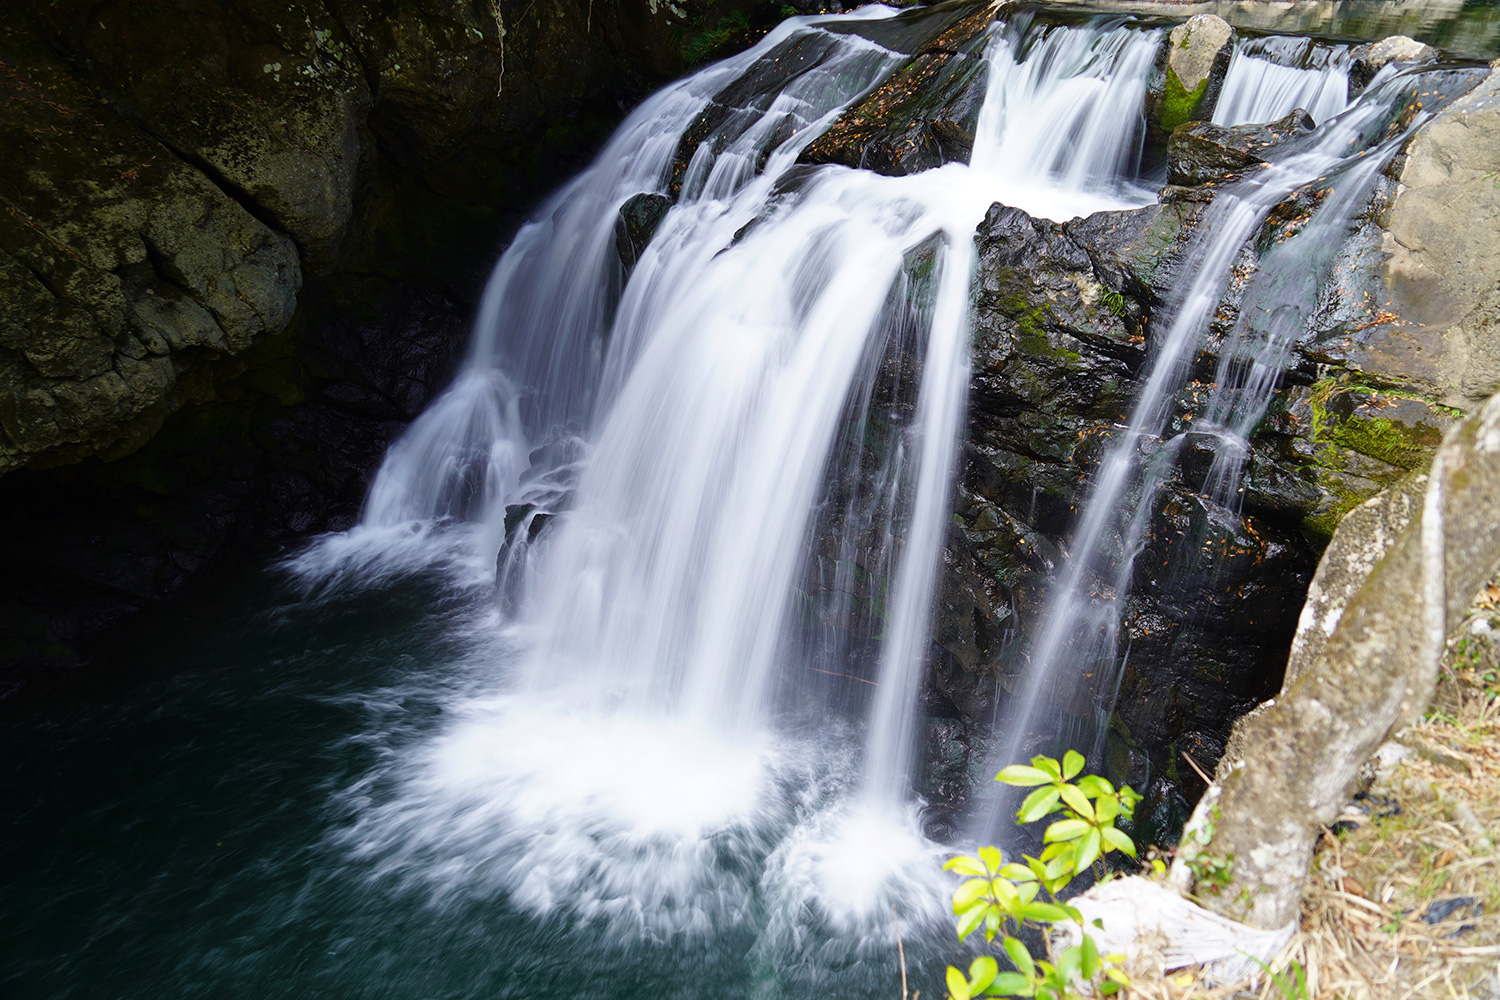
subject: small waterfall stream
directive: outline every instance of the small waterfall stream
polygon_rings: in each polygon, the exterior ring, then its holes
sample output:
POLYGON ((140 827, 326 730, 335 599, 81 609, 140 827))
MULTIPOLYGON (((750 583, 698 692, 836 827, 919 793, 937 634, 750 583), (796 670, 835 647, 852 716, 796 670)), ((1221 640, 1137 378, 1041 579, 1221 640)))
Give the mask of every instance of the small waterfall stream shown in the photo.
POLYGON ((1308 112, 1318 124, 1344 111, 1348 103, 1348 47, 1321 45, 1308 38, 1273 37, 1238 40, 1212 117, 1213 123, 1228 126, 1275 121, 1299 108, 1308 112))
MULTIPOLYGON (((1180 464, 1185 449, 1206 444, 1214 456, 1200 489, 1211 501, 1237 514, 1250 436, 1264 416, 1290 359, 1290 348, 1305 335, 1330 266, 1350 232, 1355 214, 1367 204, 1377 175, 1422 116, 1398 128, 1394 120, 1411 87, 1388 68, 1349 108, 1289 145, 1285 154, 1220 194, 1209 207, 1189 250, 1188 282, 1168 305, 1170 326, 1154 340, 1149 370, 1126 424, 1120 426, 1104 456, 1072 537, 1069 557, 1049 597, 1046 615, 1021 688, 1002 708, 999 763, 1024 759, 1032 746, 1082 747, 1101 758, 1105 722, 1129 648, 1120 641, 1121 616, 1133 584, 1138 556, 1164 484, 1180 464), (1213 385, 1197 418, 1184 431, 1170 431, 1173 400, 1184 389, 1192 360, 1206 345, 1237 260, 1273 208, 1313 183, 1325 185, 1305 224, 1287 239, 1265 250, 1242 297, 1236 322, 1221 346, 1213 385), (1083 685, 1092 689, 1104 715, 1090 731, 1068 731, 1047 705, 1049 694, 1083 685)), ((1238 75, 1231 69, 1219 107, 1232 106, 1226 120, 1245 114, 1277 116, 1290 112, 1289 102, 1323 94, 1323 76, 1343 70, 1297 69, 1275 79, 1285 85, 1265 93, 1260 72, 1242 68, 1238 75)), ((979 836, 1005 835, 1012 796, 1001 790, 978 820, 979 836)), ((1193 565, 1168 566, 1163 573, 1192 574, 1193 565)))

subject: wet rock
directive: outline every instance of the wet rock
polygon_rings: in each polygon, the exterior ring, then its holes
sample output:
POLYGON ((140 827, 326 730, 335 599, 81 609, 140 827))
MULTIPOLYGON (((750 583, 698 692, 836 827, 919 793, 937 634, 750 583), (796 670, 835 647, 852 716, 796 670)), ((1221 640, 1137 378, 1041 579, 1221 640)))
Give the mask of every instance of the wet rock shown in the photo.
POLYGON ((1187 123, 1173 131, 1167 145, 1168 179, 1170 184, 1191 187, 1225 181, 1251 168, 1268 162, 1275 147, 1312 131, 1315 123, 1306 112, 1299 109, 1272 124, 1228 127, 1202 122, 1187 123))
POLYGON ((800 161, 810 163, 836 163, 889 175, 913 174, 950 162, 969 162, 983 91, 982 31, 994 17, 988 9, 969 16, 934 40, 916 59, 901 68, 859 104, 849 110, 801 153, 800 161))
POLYGON ((1178 202, 1153 205, 1135 210, 1097 213, 1064 224, 1064 229, 1087 253, 1102 282, 1112 290, 1139 301, 1159 304, 1165 291, 1176 286, 1187 256, 1188 245, 1201 205, 1178 202))
POLYGON ((1233 30, 1227 22, 1214 14, 1199 14, 1173 29, 1169 34, 1161 62, 1151 84, 1147 99, 1147 116, 1150 139, 1160 145, 1175 128, 1187 122, 1210 120, 1233 52, 1233 30))
POLYGON ((627 274, 632 270, 672 204, 671 199, 664 195, 652 193, 643 193, 631 197, 621 206, 615 226, 616 246, 618 254, 627 274))
POLYGON ((1394 62, 1420 63, 1435 60, 1438 54, 1432 47, 1403 35, 1396 35, 1352 49, 1349 71, 1349 94, 1351 98, 1364 90, 1382 68, 1394 62))

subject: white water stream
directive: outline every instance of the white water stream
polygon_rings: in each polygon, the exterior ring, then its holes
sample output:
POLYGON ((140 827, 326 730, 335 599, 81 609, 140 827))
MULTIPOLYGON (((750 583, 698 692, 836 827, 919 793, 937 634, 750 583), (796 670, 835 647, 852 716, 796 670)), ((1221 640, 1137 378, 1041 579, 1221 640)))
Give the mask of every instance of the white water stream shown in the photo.
MULTIPOLYGON (((852 16, 790 19, 754 49, 661 91, 627 119, 595 164, 565 187, 515 239, 490 278, 465 372, 388 453, 358 528, 310 550, 296 566, 311 582, 367 582, 438 565, 486 582, 499 578, 499 608, 437 730, 348 794, 359 818, 341 836, 357 857, 434 895, 505 893, 514 904, 657 939, 759 919, 757 948, 795 952, 815 926, 876 941, 894 900, 908 917, 942 915, 939 847, 923 838, 909 785, 920 722, 917 709, 965 409, 975 228, 995 202, 1058 221, 1153 200, 1138 183, 1144 97, 1161 34, 1127 27, 991 25, 956 56, 984 62, 972 160, 901 177, 796 162, 805 147, 909 57, 876 42, 890 10, 869 8, 852 16), (616 222, 621 206, 642 194, 674 197, 628 276, 618 256, 616 222), (834 597, 816 628, 809 622, 810 588, 830 582, 834 597), (859 622, 860 599, 879 607, 859 622)), ((1293 155, 1214 201, 1136 405, 1097 475, 1021 691, 1007 705, 1005 760, 1019 756, 1048 690, 1116 657, 1117 603, 1089 597, 1111 531, 1125 540, 1113 587, 1121 596, 1173 444, 1143 472, 1137 454, 1155 440, 1239 250, 1276 203, 1367 145, 1388 108, 1373 97, 1324 126, 1293 155), (1120 511, 1133 485, 1140 502, 1120 511)), ((1237 52, 1220 106, 1226 121, 1269 119, 1311 102, 1318 117, 1344 110, 1331 96, 1343 69, 1308 53, 1263 43, 1237 52)), ((1269 396, 1295 325, 1244 335, 1256 357, 1221 379, 1219 490, 1233 494, 1243 443, 1269 396)), ((1318 217, 1340 227, 1374 169, 1362 167, 1318 217)))
POLYGON ((361 817, 344 836, 355 852, 437 894, 503 891, 525 908, 607 918, 610 927, 656 936, 740 921, 758 897, 771 912, 763 938, 799 941, 805 921, 884 923, 882 900, 906 896, 906 912, 941 913, 937 849, 920 835, 908 786, 934 584, 946 535, 955 452, 965 412, 974 228, 997 200, 1052 219, 1143 204, 1152 196, 1130 182, 1140 151, 1142 97, 1160 34, 1123 28, 991 27, 968 47, 988 67, 972 162, 896 178, 838 167, 796 167, 797 154, 847 106, 906 58, 862 37, 854 21, 891 15, 872 9, 850 17, 789 20, 752 50, 664 90, 631 116, 593 166, 564 188, 518 236, 490 279, 466 371, 389 452, 359 528, 310 552, 299 565, 310 578, 373 578, 446 559, 480 573, 503 543, 506 505, 530 504, 504 553, 502 620, 436 737, 408 750, 356 797, 361 817), (878 422, 893 429, 861 517, 833 541, 889 580, 879 651, 867 717, 834 722, 818 700, 827 680, 798 651, 797 597, 818 546, 813 516, 851 477, 837 446, 878 422), (745 109, 719 115, 683 170, 681 192, 622 287, 614 230, 618 206, 641 192, 667 192, 679 140, 716 96, 745 109), (911 407, 875 412, 870 401, 893 361, 912 364, 911 407), (730 84, 763 78, 793 46, 804 64, 773 85, 730 84))
POLYGON ((1269 37, 1257 39, 1238 40, 1212 117, 1213 123, 1227 126, 1277 121, 1298 108, 1307 111, 1318 125, 1344 111, 1348 104, 1348 47, 1321 45, 1308 38, 1269 37))
MULTIPOLYGON (((1190 278, 1166 307, 1171 326, 1153 340, 1149 371, 1126 425, 1119 427, 1094 479, 1071 540, 1069 557, 1050 594, 1044 623, 1019 690, 1005 703, 995 729, 1001 737, 998 765, 1026 758, 1029 745, 1058 743, 1058 713, 1047 704, 1086 685, 1107 712, 1128 652, 1119 641, 1121 618, 1158 495, 1192 434, 1210 437, 1215 455, 1203 490, 1210 500, 1237 511, 1242 498, 1241 476, 1250 454, 1250 436, 1261 421, 1289 361, 1292 346, 1306 334, 1329 268, 1348 235, 1355 213, 1367 203, 1376 175, 1422 117, 1394 137, 1381 140, 1399 102, 1401 83, 1389 68, 1377 77, 1357 102, 1293 145, 1285 157, 1246 176, 1216 198, 1199 224, 1183 270, 1190 278), (1306 224, 1290 238, 1265 251, 1240 305, 1239 319, 1222 345, 1213 388, 1190 432, 1167 433, 1174 397, 1183 389, 1193 357, 1203 348, 1238 256, 1275 206, 1314 181, 1328 185, 1306 224)), ((1288 113, 1287 101, 1317 94, 1320 70, 1301 70, 1303 84, 1257 104, 1259 71, 1230 74, 1221 101, 1269 117, 1288 113)), ((1004 835, 1011 795, 992 794, 990 809, 975 819, 978 836, 1004 835)), ((1103 724, 1091 732, 1067 734, 1060 742, 1102 753, 1103 724)))

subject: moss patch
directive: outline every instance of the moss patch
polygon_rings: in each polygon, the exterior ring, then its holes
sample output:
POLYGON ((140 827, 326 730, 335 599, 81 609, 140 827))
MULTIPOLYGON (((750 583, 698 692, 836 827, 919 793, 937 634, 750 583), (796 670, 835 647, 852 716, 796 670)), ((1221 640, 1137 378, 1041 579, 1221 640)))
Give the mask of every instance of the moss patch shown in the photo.
POLYGON ((1160 124, 1163 130, 1170 132, 1181 125, 1193 120, 1206 94, 1210 79, 1206 78, 1191 91, 1187 90, 1175 71, 1168 66, 1166 75, 1160 114, 1160 124))

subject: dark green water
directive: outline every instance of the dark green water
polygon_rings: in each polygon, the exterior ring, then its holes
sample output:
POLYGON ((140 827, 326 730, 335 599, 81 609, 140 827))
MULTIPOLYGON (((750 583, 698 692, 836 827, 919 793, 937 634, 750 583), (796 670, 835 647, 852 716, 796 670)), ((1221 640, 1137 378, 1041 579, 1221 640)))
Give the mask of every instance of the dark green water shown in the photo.
MULTIPOLYGON (((492 604, 485 593, 443 597, 444 585, 435 581, 306 602, 260 581, 235 614, 161 671, 161 678, 102 703, 57 707, 10 722, 0 739, 5 813, 0 901, 0 995, 9 998, 198 997, 651 997, 896 996, 896 958, 888 943, 815 931, 791 950, 768 950, 756 916, 705 934, 678 934, 651 942, 560 911, 544 917, 516 911, 501 891, 433 893, 410 886, 413 870, 380 877, 335 836, 354 820, 362 800, 345 792, 429 735, 442 721, 446 693, 462 682, 493 637, 481 624, 492 604)), ((914 984, 933 996, 944 962, 958 959, 945 937, 925 947, 907 937, 914 984)))

